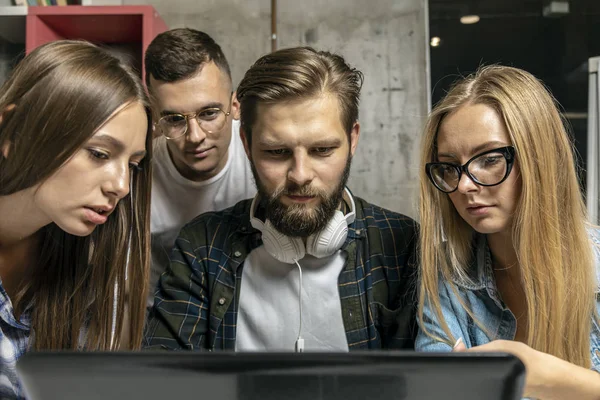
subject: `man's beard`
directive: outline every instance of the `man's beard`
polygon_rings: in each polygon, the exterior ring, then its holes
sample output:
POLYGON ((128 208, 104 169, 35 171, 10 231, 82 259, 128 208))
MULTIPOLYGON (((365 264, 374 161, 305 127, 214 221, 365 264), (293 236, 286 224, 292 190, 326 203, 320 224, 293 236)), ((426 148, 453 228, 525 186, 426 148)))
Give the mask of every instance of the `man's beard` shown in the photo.
POLYGON ((269 193, 263 185, 252 162, 251 167, 258 192, 260 197, 267 200, 265 216, 280 233, 290 237, 307 237, 322 230, 333 216, 338 208, 343 197, 344 189, 348 180, 351 166, 351 156, 349 155, 341 178, 334 191, 329 196, 326 191, 310 187, 310 184, 302 186, 289 182, 282 188, 277 190, 273 193, 269 193), (313 209, 303 204, 284 205, 280 199, 284 195, 317 197, 321 202, 313 209))

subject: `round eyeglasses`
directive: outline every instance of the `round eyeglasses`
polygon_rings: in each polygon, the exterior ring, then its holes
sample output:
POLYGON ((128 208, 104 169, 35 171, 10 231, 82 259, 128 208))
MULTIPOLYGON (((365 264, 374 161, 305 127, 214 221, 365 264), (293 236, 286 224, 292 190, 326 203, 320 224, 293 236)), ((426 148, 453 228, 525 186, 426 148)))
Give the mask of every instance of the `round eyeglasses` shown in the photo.
POLYGON ((182 114, 177 113, 165 115, 159 119, 157 124, 167 139, 177 139, 184 136, 188 132, 190 118, 195 118, 201 129, 210 134, 220 131, 224 126, 231 111, 226 112, 219 108, 215 107, 203 109, 194 113, 182 114))
POLYGON ((482 186, 493 186, 498 185, 507 179, 512 169, 515 159, 515 149, 513 145, 482 152, 474 156, 462 166, 457 164, 442 162, 437 162, 427 163, 425 167, 427 175, 436 188, 445 193, 451 193, 457 190, 463 172, 475 183, 482 186))

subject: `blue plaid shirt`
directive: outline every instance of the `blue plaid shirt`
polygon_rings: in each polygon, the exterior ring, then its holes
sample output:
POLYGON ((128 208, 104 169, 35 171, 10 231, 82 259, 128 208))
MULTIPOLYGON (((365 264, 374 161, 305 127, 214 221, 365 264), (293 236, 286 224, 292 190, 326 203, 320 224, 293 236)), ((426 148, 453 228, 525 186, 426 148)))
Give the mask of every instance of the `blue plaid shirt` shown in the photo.
MULTIPOLYGON (((145 346, 170 349, 209 350, 235 350, 236 327, 243 263, 249 252, 263 244, 260 233, 250 225, 249 216, 251 200, 245 200, 224 211, 203 214, 185 226, 181 231, 171 255, 170 265, 159 281, 145 336, 145 346)), ((403 215, 372 205, 354 196, 356 208, 356 219, 349 227, 347 239, 341 250, 345 253, 346 262, 338 280, 343 322, 350 351, 356 350, 390 348, 413 349, 416 332, 416 268, 414 260, 418 232, 416 222, 403 215)))
POLYGON ((0 399, 22 399, 24 395, 16 371, 16 361, 27 351, 30 335, 30 325, 29 314, 26 312, 22 314, 20 320, 15 320, 12 304, 6 292, 0 282, 0 399))

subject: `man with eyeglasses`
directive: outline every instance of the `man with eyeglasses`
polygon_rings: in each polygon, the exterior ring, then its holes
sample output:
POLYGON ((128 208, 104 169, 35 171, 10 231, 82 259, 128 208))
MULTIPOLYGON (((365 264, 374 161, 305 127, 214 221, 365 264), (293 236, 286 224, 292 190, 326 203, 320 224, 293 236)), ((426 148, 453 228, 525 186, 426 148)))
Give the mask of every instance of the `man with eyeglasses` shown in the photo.
POLYGON ((252 182, 251 170, 239 136, 239 104, 234 93, 229 65, 219 45, 207 34, 191 29, 174 29, 158 35, 149 46, 145 55, 146 83, 156 111, 153 169, 151 220, 152 250, 149 306, 153 303, 155 285, 169 262, 169 254, 179 231, 183 225, 202 213, 224 209, 254 195, 256 190, 252 182))

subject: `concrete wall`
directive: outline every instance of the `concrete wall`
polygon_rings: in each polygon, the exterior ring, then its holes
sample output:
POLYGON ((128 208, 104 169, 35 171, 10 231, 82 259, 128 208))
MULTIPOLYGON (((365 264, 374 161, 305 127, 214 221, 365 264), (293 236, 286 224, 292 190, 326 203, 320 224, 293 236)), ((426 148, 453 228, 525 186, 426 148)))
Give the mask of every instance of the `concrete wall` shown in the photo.
MULTIPOLYGON (((349 186, 355 194, 384 207, 416 217, 416 205, 418 177, 417 169, 420 132, 428 109, 428 45, 426 0, 278 0, 278 34, 279 48, 304 45, 340 53, 352 65, 360 69, 365 76, 360 108, 361 140, 354 159, 349 186)), ((154 6, 170 28, 189 27, 207 32, 221 45, 231 65, 234 83, 238 83, 246 70, 256 59, 271 50, 270 0, 124 0, 124 5, 149 4, 154 6)))

